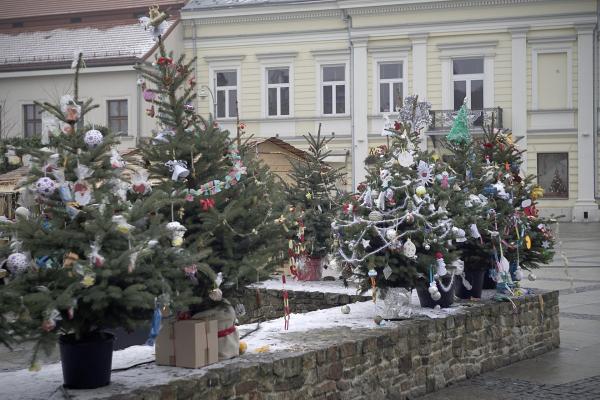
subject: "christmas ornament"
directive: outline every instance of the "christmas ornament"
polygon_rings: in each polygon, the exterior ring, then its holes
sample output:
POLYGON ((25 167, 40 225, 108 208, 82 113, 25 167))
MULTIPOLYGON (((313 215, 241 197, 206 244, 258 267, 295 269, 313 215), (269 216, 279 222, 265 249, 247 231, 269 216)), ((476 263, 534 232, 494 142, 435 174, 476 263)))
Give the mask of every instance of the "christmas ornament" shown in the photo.
POLYGON ((437 269, 436 273, 438 277, 446 276, 447 272, 446 265, 441 252, 436 252, 435 257, 436 257, 437 269))
POLYGON ((69 252, 67 253, 66 253, 63 259, 63 268, 67 269, 71 268, 74 264, 76 262, 79 260, 79 255, 73 252, 69 252))
POLYGON ((148 178, 148 171, 144 170, 138 170, 135 174, 131 179, 131 186, 130 190, 134 193, 140 194, 144 195, 150 193, 152 190, 152 186, 148 178))
POLYGON ((517 263, 516 271, 515 269, 514 276, 516 281, 520 281, 524 278, 524 274, 522 268, 517 263))
POLYGON ((425 185, 432 184, 433 182, 432 168, 429 164, 422 160, 420 160, 417 169, 418 174, 417 179, 420 183, 421 185, 425 185))
POLYGON ((110 163, 112 168, 118 169, 123 168, 127 165, 117 150, 113 148, 111 151, 110 163))
POLYGON ((95 283, 95 274, 88 274, 84 275, 81 282, 84 287, 88 288, 94 285, 95 283))
POLYGON ((448 172, 445 171, 440 174, 440 187, 445 190, 449 188, 449 176, 448 172))
POLYGON ((36 192, 41 195, 44 196, 50 196, 55 192, 57 187, 55 181, 47 177, 42 177, 37 180, 35 184, 36 192))
POLYGON ((67 122, 72 123, 78 121, 81 115, 81 106, 76 103, 74 99, 71 95, 62 95, 60 101, 61 107, 61 111, 62 111, 67 122))
POLYGON ((184 235, 187 230, 182 224, 176 221, 172 221, 174 222, 169 222, 166 226, 166 228, 169 233, 171 240, 171 244, 176 247, 180 247, 183 243, 183 239, 184 235))
POLYGON ((15 215, 24 219, 29 219, 31 212, 26 207, 20 206, 15 209, 15 215))
POLYGON ((239 351, 240 355, 243 355, 247 350, 248 346, 246 342, 244 341, 240 341, 239 346, 239 351))
POLYGON ((390 136, 393 134, 392 130, 394 126, 394 125, 390 119, 389 116, 384 114, 383 117, 384 118, 383 125, 381 133, 381 136, 390 136))
POLYGON ((377 288, 376 285, 376 281, 377 271, 374 269, 369 269, 368 274, 369 278, 370 278, 372 290, 372 294, 373 302, 376 302, 376 292, 377 288))
POLYGON ((172 173, 171 180, 177 181, 181 179, 185 179, 190 173, 189 169, 187 169, 187 162, 180 160, 173 160, 168 162, 164 164, 169 168, 172 173))
POLYGON ((405 168, 411 167, 414 163, 414 158, 412 154, 410 152, 406 151, 402 151, 398 156, 397 158, 399 165, 405 168))
POLYGON ((471 236, 475 239, 481 239, 481 235, 476 224, 474 224, 474 223, 470 225, 470 232, 471 236))
POLYGON ((26 271, 30 263, 28 256, 24 253, 19 252, 17 253, 13 253, 8 256, 6 263, 7 268, 12 275, 20 275, 26 271))
POLYGON ((423 197, 427 192, 425 187, 421 185, 415 189, 415 192, 418 196, 423 197))
POLYGON ((396 239, 397 237, 397 232, 395 229, 389 228, 388 230, 387 228, 385 235, 388 240, 392 241, 396 239))
POLYGON ((94 267, 101 267, 103 266, 105 262, 105 258, 99 253, 100 249, 100 245, 98 243, 94 243, 90 246, 91 250, 89 255, 89 259, 91 263, 94 267))
POLYGON ((121 215, 116 215, 112 217, 112 222, 115 224, 118 231, 124 234, 127 234, 131 232, 134 228, 134 226, 128 223, 125 217, 121 215))
POLYGON ((97 147, 101 144, 103 143, 103 135, 100 131, 95 129, 91 129, 86 132, 84 136, 84 142, 88 148, 93 149, 97 147))
POLYGON ((455 232, 455 239, 457 243, 462 243, 466 241, 467 240, 465 231, 463 229, 457 228, 455 232))
POLYGON ((544 240, 541 245, 544 249, 549 249, 550 247, 551 246, 549 241, 545 240, 544 240))
POLYGON ((528 276, 528 279, 531 281, 535 281, 537 279, 536 275, 530 272, 528 276))
POLYGON ((369 213, 369 220, 372 221, 376 222, 384 220, 383 219, 383 214, 380 212, 375 210, 369 213))
POLYGON ((223 293, 222 293, 221 289, 217 288, 210 291, 208 295, 210 299, 216 302, 221 301, 223 297, 223 293))
POLYGON ((416 253, 416 247, 409 237, 405 243, 404 242, 403 249, 403 253, 405 257, 411 258, 415 257, 416 253))
POLYGON ((428 291, 431 297, 434 301, 437 301, 441 299, 441 294, 435 282, 433 281, 431 281, 429 286, 428 291))
POLYGON ((381 315, 377 315, 374 317, 374 321, 376 325, 381 325, 382 321, 383 321, 383 317, 379 316, 381 315))
POLYGON ((21 157, 20 157, 16 154, 16 150, 11 146, 8 146, 5 155, 10 166, 17 166, 21 164, 21 157))
POLYGON ((386 265, 386 266, 383 270, 383 272, 385 279, 389 279, 393 272, 392 268, 388 265, 386 265))
POLYGON ((349 306, 350 305, 343 305, 340 309, 343 314, 349 314, 351 310, 349 306))
POLYGON ((526 249, 529 250, 531 249, 532 245, 531 237, 528 235, 527 234, 524 238, 524 241, 526 249))
POLYGON ((0 279, 3 279, 7 277, 8 275, 8 271, 6 269, 0 268, 0 279))

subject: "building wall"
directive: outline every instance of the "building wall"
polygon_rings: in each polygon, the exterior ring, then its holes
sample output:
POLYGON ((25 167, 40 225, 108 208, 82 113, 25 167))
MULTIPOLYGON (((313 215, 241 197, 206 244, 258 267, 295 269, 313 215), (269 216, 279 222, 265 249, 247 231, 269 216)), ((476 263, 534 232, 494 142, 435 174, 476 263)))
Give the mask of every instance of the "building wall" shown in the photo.
MULTIPOLYGON (((331 147, 336 156, 362 148, 357 154, 365 154, 364 146, 375 147, 386 142, 381 136, 382 118, 375 105, 377 100, 376 59, 386 48, 405 62, 404 95, 418 91, 414 84, 425 75, 427 99, 435 110, 448 109, 449 96, 443 93, 451 88, 444 76, 448 54, 469 55, 486 55, 486 69, 493 68, 492 81, 485 89, 490 95, 486 107, 502 107, 504 128, 513 128, 513 119, 525 114, 525 120, 516 135, 527 149, 527 173, 537 174, 537 153, 568 152, 569 199, 541 201, 542 206, 572 218, 574 208, 585 206, 592 216, 600 218, 592 196, 581 193, 582 187, 593 187, 599 174, 582 174, 582 165, 600 164, 598 150, 590 145, 579 145, 586 132, 578 126, 579 60, 586 57, 578 53, 578 34, 597 25, 597 0, 556 1, 552 0, 488 1, 464 5, 454 2, 396 2, 373 1, 366 6, 347 0, 337 0, 334 7, 325 2, 311 6, 277 5, 183 12, 185 51, 198 56, 198 81, 211 87, 210 64, 227 65, 227 57, 238 56, 241 79, 240 92, 240 117, 254 135, 268 137, 278 135, 291 144, 301 148, 305 146, 301 135, 307 131, 315 132, 320 122, 325 133, 336 132, 331 147), (321 115, 319 108, 319 62, 326 57, 323 50, 330 50, 331 59, 348 62, 348 74, 365 60, 358 53, 365 42, 367 51, 365 71, 346 93, 362 96, 355 104, 367 104, 366 116, 354 111, 348 115, 334 117, 321 115), (533 100, 537 71, 537 53, 547 52, 549 48, 568 53, 569 105, 559 110, 540 110, 533 100), (293 111, 290 117, 276 119, 264 117, 263 65, 268 65, 264 53, 272 54, 272 63, 288 57, 293 69, 293 111), (519 40, 515 31, 525 30, 525 71, 513 71, 513 47, 519 40), (513 88, 513 78, 521 72, 525 75, 524 105, 513 110, 513 93, 524 88, 513 88), (426 36, 426 65, 414 57, 416 35, 426 36), (358 132, 358 126, 366 126, 367 132, 358 132), (581 159, 593 160, 591 164, 580 163, 581 159), (351 41, 355 51, 349 51, 351 41)), ((211 108, 209 101, 199 104, 200 112, 207 113, 211 108)), ((540 92, 551 94, 554 87, 542 86, 540 92)), ((233 128, 236 121, 221 121, 223 126, 233 128)), ((347 171, 352 172, 350 156, 347 171)), ((554 85, 551 80, 540 85, 554 85)), ((590 73, 589 85, 594 83, 590 73)), ((435 141, 427 140, 430 147, 435 141)))
MULTIPOLYGON (((107 126, 108 120, 107 100, 126 99, 128 102, 128 135, 121 137, 121 148, 135 147, 138 136, 150 136, 152 129, 156 129, 156 120, 147 116, 145 110, 150 105, 141 99, 141 90, 137 84, 138 73, 132 65, 127 66, 82 68, 79 81, 79 96, 82 101, 92 98, 99 107, 90 111, 84 118, 85 123, 97 124, 107 126)), ((1 138, 24 136, 24 127, 23 104, 31 104, 35 101, 59 103, 61 95, 73 93, 74 71, 69 69, 55 70, 21 71, 0 73, 0 104, 3 108, 1 138)), ((167 47, 177 53, 182 53, 181 26, 176 26, 165 41, 167 47)), ((147 59, 151 62, 157 50, 154 50, 147 59)))

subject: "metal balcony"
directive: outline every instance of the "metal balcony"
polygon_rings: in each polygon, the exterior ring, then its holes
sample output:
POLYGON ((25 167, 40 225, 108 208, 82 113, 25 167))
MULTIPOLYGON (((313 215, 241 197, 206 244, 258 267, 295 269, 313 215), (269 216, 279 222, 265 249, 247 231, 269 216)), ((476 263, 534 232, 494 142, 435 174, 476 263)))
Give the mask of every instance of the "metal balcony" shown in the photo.
MULTIPOLYGON (((494 108, 486 108, 482 110, 470 110, 469 117, 472 127, 476 129, 491 124, 493 117, 494 121, 494 126, 497 128, 502 128, 502 107, 496 107, 494 108)), ((428 129, 428 133, 434 134, 446 132, 450 130, 458 110, 430 110, 431 118, 431 123, 428 129)))

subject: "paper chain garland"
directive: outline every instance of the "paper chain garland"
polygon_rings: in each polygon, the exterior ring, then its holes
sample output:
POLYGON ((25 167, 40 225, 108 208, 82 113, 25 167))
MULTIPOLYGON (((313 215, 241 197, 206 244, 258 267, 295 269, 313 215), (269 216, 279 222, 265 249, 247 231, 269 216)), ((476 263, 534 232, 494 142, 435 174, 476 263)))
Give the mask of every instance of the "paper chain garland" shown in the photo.
POLYGON ((233 144, 229 146, 228 152, 226 157, 232 161, 233 165, 226 176, 221 180, 217 179, 209 181, 203 184, 197 189, 189 189, 183 190, 185 194, 197 197, 214 195, 237 184, 241 180, 242 176, 247 174, 247 167, 244 166, 238 151, 237 145, 233 144))

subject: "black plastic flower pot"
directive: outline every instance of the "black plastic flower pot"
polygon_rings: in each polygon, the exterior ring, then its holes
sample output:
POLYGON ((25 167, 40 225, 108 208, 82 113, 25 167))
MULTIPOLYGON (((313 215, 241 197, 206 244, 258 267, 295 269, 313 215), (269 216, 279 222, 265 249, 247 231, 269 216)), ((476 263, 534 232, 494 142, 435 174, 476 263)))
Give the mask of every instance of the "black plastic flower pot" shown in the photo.
POLYGON ((492 271, 490 268, 489 270, 485 270, 484 277, 483 285, 483 289, 495 289, 496 287, 496 281, 493 280, 490 272, 492 271))
POLYGON ((63 335, 59 339, 59 343, 63 375, 64 387, 72 389, 91 389, 109 385, 111 376, 114 335, 106 332, 98 332, 77 341, 74 334, 63 335))
MULTIPOLYGON (((453 304, 454 300, 454 294, 455 290, 453 286, 446 293, 438 281, 435 282, 441 295, 441 299, 434 301, 428 291, 428 286, 418 286, 416 288, 420 303, 422 307, 433 308, 438 305, 442 308, 446 308, 453 304)), ((443 282, 444 286, 448 286, 451 281, 452 277, 448 275, 441 278, 443 282)), ((456 279, 453 281, 456 282, 456 279)))
POLYGON ((462 299, 481 298, 485 275, 487 274, 487 270, 474 269, 476 270, 465 270, 465 278, 472 286, 470 290, 463 286, 462 279, 458 279, 458 281, 455 285, 457 298, 458 297, 462 299))

